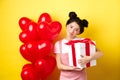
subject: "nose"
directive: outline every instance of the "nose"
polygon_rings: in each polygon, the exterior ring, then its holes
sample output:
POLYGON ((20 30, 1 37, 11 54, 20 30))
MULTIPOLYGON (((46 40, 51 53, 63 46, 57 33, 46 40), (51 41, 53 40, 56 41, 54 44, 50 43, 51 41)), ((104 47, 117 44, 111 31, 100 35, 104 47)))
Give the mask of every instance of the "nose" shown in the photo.
POLYGON ((73 33, 75 31, 72 29, 71 28, 70 33, 73 33))

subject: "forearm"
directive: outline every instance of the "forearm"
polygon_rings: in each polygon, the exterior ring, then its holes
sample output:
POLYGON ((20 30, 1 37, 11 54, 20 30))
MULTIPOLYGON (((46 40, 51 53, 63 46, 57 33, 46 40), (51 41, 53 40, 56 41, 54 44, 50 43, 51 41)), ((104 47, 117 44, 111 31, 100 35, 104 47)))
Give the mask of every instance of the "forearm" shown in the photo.
POLYGON ((63 70, 73 70, 77 67, 75 67, 64 65, 61 61, 61 59, 59 54, 57 54, 56 57, 57 65, 58 69, 63 70))
POLYGON ((89 60, 95 60, 103 56, 103 53, 99 50, 97 50, 95 54, 91 55, 91 59, 89 60))
POLYGON ((58 67, 58 69, 63 70, 74 70, 76 68, 74 67, 61 64, 59 64, 58 67))
POLYGON ((83 67, 83 69, 75 67, 76 66, 70 66, 62 65, 58 67, 60 70, 69 70, 80 71, 84 69, 83 67))

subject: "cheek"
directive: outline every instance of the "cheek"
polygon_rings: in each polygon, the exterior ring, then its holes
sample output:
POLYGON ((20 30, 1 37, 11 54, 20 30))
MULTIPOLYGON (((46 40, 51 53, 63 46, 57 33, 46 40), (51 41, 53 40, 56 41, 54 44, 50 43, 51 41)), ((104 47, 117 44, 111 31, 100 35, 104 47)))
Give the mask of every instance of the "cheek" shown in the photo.
POLYGON ((66 33, 70 32, 69 31, 68 27, 67 29, 66 27, 66 33))
POLYGON ((80 34, 80 30, 79 33, 77 30, 76 35, 80 34))
POLYGON ((66 26, 67 31, 69 28, 69 26, 66 26))
POLYGON ((70 31, 70 28, 68 27, 65 29, 68 31, 70 31))

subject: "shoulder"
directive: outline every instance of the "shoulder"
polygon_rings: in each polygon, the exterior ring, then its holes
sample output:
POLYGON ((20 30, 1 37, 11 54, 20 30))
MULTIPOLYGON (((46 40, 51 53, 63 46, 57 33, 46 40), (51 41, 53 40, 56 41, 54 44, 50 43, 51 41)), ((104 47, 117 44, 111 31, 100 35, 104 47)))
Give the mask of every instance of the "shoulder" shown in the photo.
POLYGON ((60 43, 62 43, 63 39, 56 41, 54 45, 55 46, 59 46, 60 43))
POLYGON ((60 40, 55 42, 55 44, 64 43, 68 41, 64 39, 63 39, 60 40))
POLYGON ((63 39, 56 41, 55 44, 59 44, 62 40, 63 39))

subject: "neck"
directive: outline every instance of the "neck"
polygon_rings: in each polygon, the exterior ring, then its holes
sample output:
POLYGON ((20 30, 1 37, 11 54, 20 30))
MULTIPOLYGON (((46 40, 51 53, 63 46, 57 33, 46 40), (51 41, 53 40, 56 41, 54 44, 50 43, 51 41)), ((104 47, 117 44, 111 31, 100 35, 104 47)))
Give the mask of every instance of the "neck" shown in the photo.
POLYGON ((76 37, 72 37, 66 36, 67 41, 68 40, 71 40, 77 37, 75 36, 76 37))

